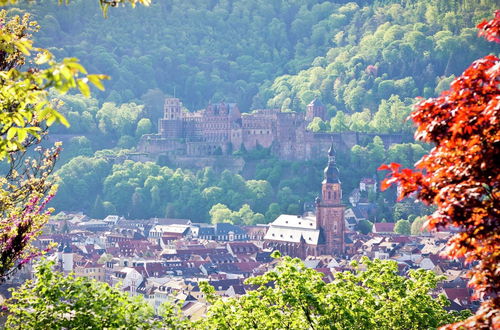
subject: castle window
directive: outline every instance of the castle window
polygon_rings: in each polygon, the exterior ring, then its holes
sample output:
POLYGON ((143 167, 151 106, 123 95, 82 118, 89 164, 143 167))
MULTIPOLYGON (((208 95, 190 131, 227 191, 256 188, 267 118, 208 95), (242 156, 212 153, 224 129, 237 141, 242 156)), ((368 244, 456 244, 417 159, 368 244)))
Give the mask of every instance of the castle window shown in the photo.
POLYGON ((332 192, 328 191, 328 199, 331 199, 331 193, 332 192))

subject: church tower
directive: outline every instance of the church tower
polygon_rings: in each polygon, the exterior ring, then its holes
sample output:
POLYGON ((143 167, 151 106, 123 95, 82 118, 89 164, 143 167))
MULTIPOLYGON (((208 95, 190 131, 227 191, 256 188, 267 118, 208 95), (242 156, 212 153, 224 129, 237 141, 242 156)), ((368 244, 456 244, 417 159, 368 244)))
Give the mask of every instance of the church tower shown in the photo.
POLYGON ((334 255, 344 254, 345 250, 344 243, 344 233, 345 229, 344 214, 345 208, 342 204, 342 196, 341 183, 339 177, 339 171, 336 165, 336 154, 332 141, 332 144, 328 152, 328 164, 324 171, 324 179, 322 183, 322 193, 321 198, 317 198, 316 203, 316 218, 317 226, 320 230, 322 236, 324 240, 325 248, 324 254, 336 254, 334 255))

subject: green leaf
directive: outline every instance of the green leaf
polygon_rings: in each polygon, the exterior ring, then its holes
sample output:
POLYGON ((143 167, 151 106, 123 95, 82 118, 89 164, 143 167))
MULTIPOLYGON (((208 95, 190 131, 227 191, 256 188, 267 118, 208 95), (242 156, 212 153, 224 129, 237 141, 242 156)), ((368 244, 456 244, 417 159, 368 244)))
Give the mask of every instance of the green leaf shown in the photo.
POLYGON ((104 86, 101 81, 105 79, 109 79, 109 77, 105 75, 97 74, 90 74, 92 75, 87 75, 88 80, 95 86, 100 90, 102 91, 105 89, 104 86))
POLYGON ((78 79, 77 82, 78 87, 81 93, 86 97, 90 97, 91 94, 89 86, 81 79, 78 79))

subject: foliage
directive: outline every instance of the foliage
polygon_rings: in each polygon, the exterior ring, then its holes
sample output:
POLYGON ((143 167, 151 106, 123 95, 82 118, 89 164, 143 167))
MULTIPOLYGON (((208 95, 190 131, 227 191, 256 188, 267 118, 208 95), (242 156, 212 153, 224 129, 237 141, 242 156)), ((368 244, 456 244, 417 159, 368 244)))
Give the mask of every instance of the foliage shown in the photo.
POLYGON ((12 297, 6 303, 8 314, 6 326, 10 329, 105 329, 131 328, 150 329, 159 328, 161 323, 153 318, 154 310, 141 296, 133 297, 117 288, 111 287, 107 284, 82 277, 78 278, 52 270, 53 262, 44 262, 35 268, 35 278, 24 283, 19 289, 12 292, 12 297))
POLYGON ((356 230, 361 232, 363 234, 367 234, 372 232, 373 224, 373 223, 367 220, 360 220, 356 227, 356 230))
POLYGON ((409 221, 401 219, 397 221, 394 228, 394 232, 401 235, 410 235, 411 233, 411 225, 409 221))
POLYGON ((60 62, 56 62, 52 53, 45 49, 34 47, 30 38, 32 32, 38 29, 36 22, 30 22, 30 17, 27 13, 21 19, 18 15, 8 19, 6 10, 0 10, 0 28, 1 32, 0 47, 0 96, 2 101, 0 115, 0 159, 4 158, 9 154, 23 149, 41 137, 44 126, 50 126, 55 122, 59 122, 69 126, 66 120, 56 109, 56 105, 48 100, 48 89, 52 87, 64 95, 69 89, 77 88, 86 96, 90 96, 89 82, 103 90, 101 79, 108 79, 103 75, 88 75, 84 67, 74 58, 67 58, 60 62), (31 64, 36 65, 24 71, 19 70, 31 64))
POLYGON ((78 57, 89 69, 114 76, 106 91, 98 95, 100 101, 125 103, 141 99, 151 90, 160 89, 164 93, 180 97, 191 110, 205 106, 208 100, 217 101, 224 99, 238 102, 241 109, 260 108, 270 105, 302 112, 308 102, 318 95, 330 110, 339 109, 348 113, 368 108, 375 113, 382 100, 388 100, 392 94, 399 95, 403 102, 418 95, 432 96, 438 77, 459 73, 478 53, 478 42, 472 39, 470 27, 496 4, 495 0, 458 2, 421 0, 400 2, 386 1, 327 2, 320 0, 298 1, 237 1, 191 2, 174 0, 170 1, 153 1, 148 8, 139 7, 132 11, 115 8, 110 18, 104 21, 99 13, 97 1, 72 1, 70 6, 58 6, 55 1, 24 7, 36 14, 44 28, 39 39, 59 56, 78 57))
POLYGON ((248 204, 243 204, 239 211, 231 211, 226 205, 218 203, 211 208, 209 212, 210 217, 213 224, 227 222, 238 225, 253 225, 263 223, 265 218, 262 214, 256 213, 252 210, 248 204))
MULTIPOLYGON (((209 210, 218 203, 226 205, 231 211, 237 212, 246 203, 255 214, 264 214, 267 222, 275 220, 277 216, 283 213, 295 214, 302 212, 304 203, 313 201, 319 190, 326 159, 320 158, 310 161, 293 162, 267 158, 247 162, 247 167, 254 170, 244 170, 245 177, 226 171, 218 173, 211 169, 203 169, 196 172, 171 168, 150 163, 136 163, 129 161, 114 165, 115 160, 120 160, 119 152, 115 150, 97 151, 93 157, 87 155, 89 151, 88 141, 82 138, 73 138, 67 145, 62 157, 77 156, 59 168, 57 174, 60 178, 60 192, 54 199, 54 207, 66 211, 80 210, 90 214, 96 214, 94 208, 102 210, 101 204, 106 203, 108 208, 117 210, 120 215, 127 217, 165 217, 167 207, 171 216, 193 219, 199 221, 210 221, 209 210), (136 197, 134 206, 139 213, 132 211, 134 192, 136 197), (97 195, 101 198, 96 205, 97 195)), ((357 146, 350 151, 340 152, 338 159, 339 167, 342 174, 342 188, 346 199, 353 189, 359 186, 361 178, 374 177, 377 165, 383 162, 401 160, 405 163, 413 162, 426 151, 421 145, 413 143, 394 145, 386 152, 381 139, 377 137, 365 147, 357 146)), ((392 209, 398 214, 395 219, 407 218, 410 214, 421 215, 428 211, 419 203, 399 203, 393 208, 392 204, 395 199, 395 192, 382 193, 378 192, 371 198, 377 202, 377 211, 372 215, 376 219, 387 218, 392 220, 392 209), (384 197, 389 203, 384 202, 384 197)))
POLYGON ((411 224, 411 235, 420 235, 427 232, 429 231, 425 228, 426 217, 417 217, 411 224))
MULTIPOLYGON (((476 315, 462 324, 449 326, 457 329, 463 326, 477 328, 493 327, 500 322, 498 311, 500 307, 500 275, 499 271, 500 255, 498 248, 500 244, 499 202, 500 198, 499 184, 500 170, 498 166, 493 166, 500 157, 500 150, 498 141, 500 137, 500 91, 498 81, 500 74, 500 59, 492 54, 476 61, 460 76, 452 82, 450 90, 445 92, 439 97, 419 102, 410 116, 417 125, 416 138, 436 146, 416 164, 416 170, 400 169, 400 165, 395 163, 380 167, 391 171, 391 177, 385 181, 384 186, 395 183, 401 186, 401 198, 414 194, 423 202, 436 205, 436 211, 428 217, 427 226, 430 229, 454 226, 460 231, 449 240, 446 254, 451 258, 465 258, 467 262, 477 262, 470 274, 471 278, 470 284, 474 287, 477 296, 485 298, 490 295, 482 304, 476 315)), ((498 11, 493 21, 479 24, 485 29, 481 32, 494 39, 498 32, 500 17, 498 11), (492 32, 488 32, 489 27, 495 28, 492 32)))
POLYGON ((448 312, 443 308, 450 303, 442 296, 434 298, 430 294, 441 278, 431 271, 419 270, 411 270, 408 278, 398 275, 397 263, 393 261, 369 260, 365 257, 358 263, 352 262, 353 270, 335 273, 335 281, 326 284, 322 279, 323 274, 308 268, 298 259, 284 257, 273 270, 269 271, 263 275, 247 279, 247 283, 257 287, 240 297, 223 299, 212 294, 214 289, 205 284, 203 288, 208 300, 211 304, 206 317, 196 324, 196 328, 213 329, 228 329, 232 328, 245 329, 350 329, 354 328, 373 329, 421 329, 434 328, 463 318, 463 316, 448 312))
POLYGON ((14 271, 45 251, 41 251, 32 245, 34 241, 41 233, 42 228, 47 222, 52 209, 47 209, 46 205, 53 197, 57 188, 48 177, 52 171, 60 150, 60 146, 45 150, 38 149, 38 157, 24 159, 23 154, 18 152, 13 156, 10 169, 5 177, 0 178, 0 282, 14 271))
MULTIPOLYGON (((260 87, 258 96, 266 101, 269 107, 280 106, 284 103, 291 104, 290 108, 295 111, 303 111, 312 97, 320 97, 327 107, 338 109, 346 114, 358 113, 367 109, 384 117, 388 115, 384 105, 397 95, 402 105, 396 105, 398 113, 392 122, 373 120, 381 126, 379 131, 372 125, 369 129, 381 134, 389 128, 408 131, 409 126, 402 121, 413 98, 419 95, 431 97, 440 77, 448 77, 462 71, 468 63, 481 54, 481 49, 488 46, 473 37, 471 27, 496 7, 497 1, 474 1, 420 0, 399 2, 391 1, 362 2, 337 4, 324 8, 328 14, 313 26, 313 31, 321 35, 333 36, 326 50, 315 58, 307 69, 276 77, 273 82, 260 87)), ((298 42, 296 48, 298 53, 302 44, 298 42)))
MULTIPOLYGON (((364 256, 360 263, 351 262, 352 270, 336 273, 334 281, 328 284, 323 281, 323 274, 307 267, 298 259, 284 257, 274 268, 263 275, 247 279, 246 283, 255 287, 242 296, 234 298, 225 298, 215 295, 215 289, 205 282, 199 282, 209 305, 206 318, 194 322, 181 318, 178 306, 166 304, 161 308, 161 319, 154 317, 153 309, 140 296, 132 297, 116 288, 96 281, 62 274, 51 270, 52 263, 44 262, 36 267, 35 278, 22 285, 5 304, 8 311, 7 327, 14 329, 65 328, 85 329, 94 328, 134 328, 147 329, 160 328, 191 329, 280 329, 285 327, 291 329, 318 328, 341 329, 360 327, 364 329, 411 329, 434 328, 440 325, 462 319, 467 313, 448 312, 444 309, 449 303, 444 296, 432 297, 431 293, 442 278, 431 271, 421 270, 411 270, 408 277, 398 275, 397 263, 393 261, 369 260, 364 256)), ((273 256, 278 257, 279 253, 274 252, 273 256)))
MULTIPOLYGON (((98 0, 102 11, 105 17, 106 17, 109 7, 116 7, 120 5, 125 5, 125 3, 129 3, 133 8, 138 3, 143 4, 141 5, 149 6, 151 2, 151 0, 98 0)), ((4 6, 10 4, 16 4, 20 1, 16 0, 0 0, 0 6, 4 6)), ((64 3, 68 4, 70 0, 58 0, 59 5, 60 4, 64 3)))

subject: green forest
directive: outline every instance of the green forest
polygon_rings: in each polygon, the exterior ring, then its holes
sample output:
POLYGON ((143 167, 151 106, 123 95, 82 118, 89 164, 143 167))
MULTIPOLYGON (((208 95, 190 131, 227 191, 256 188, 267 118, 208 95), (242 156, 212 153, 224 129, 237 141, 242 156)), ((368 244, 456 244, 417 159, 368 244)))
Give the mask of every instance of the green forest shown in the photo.
MULTIPOLYGON (((416 98, 436 96, 475 58, 494 50, 495 46, 476 36, 475 25, 490 14, 495 0, 469 1, 316 1, 154 1, 149 7, 113 8, 104 19, 96 1, 75 0, 69 5, 60 5, 55 1, 25 4, 19 8, 8 8, 9 16, 29 11, 42 28, 33 37, 36 43, 47 48, 58 57, 77 57, 89 72, 110 75, 103 91, 95 91, 91 99, 79 94, 58 95, 54 90, 50 96, 61 100, 61 112, 72 126, 54 125, 49 132, 65 142, 56 174, 61 178, 59 192, 52 203, 57 210, 82 211, 98 218, 114 212, 130 218, 167 217, 188 218, 199 221, 218 221, 210 209, 222 203, 226 221, 248 224, 271 221, 280 213, 296 213, 304 211, 304 204, 312 202, 318 193, 326 154, 310 162, 292 162, 276 159, 265 150, 256 150, 243 153, 247 170, 240 174, 217 173, 209 169, 196 170, 178 169, 167 164, 122 162, 134 149, 143 134, 156 132, 165 96, 176 95, 190 111, 202 108, 209 102, 228 101, 237 102, 243 111, 259 108, 272 107, 301 112, 314 97, 320 98, 327 107, 328 119, 315 118, 307 128, 313 131, 388 133, 412 133, 413 127, 406 119, 416 98), (249 208, 252 215, 241 216, 249 208)), ((380 138, 376 137, 339 154, 338 160, 342 178, 345 202, 362 178, 383 178, 377 169, 381 163, 396 162, 409 167, 431 147, 420 143, 396 144, 385 150, 380 138)), ((369 200, 378 204, 375 221, 396 221, 401 219, 399 209, 409 208, 395 203, 395 190, 368 196, 369 200)), ((425 207, 413 207, 415 216, 421 215, 425 207)))

